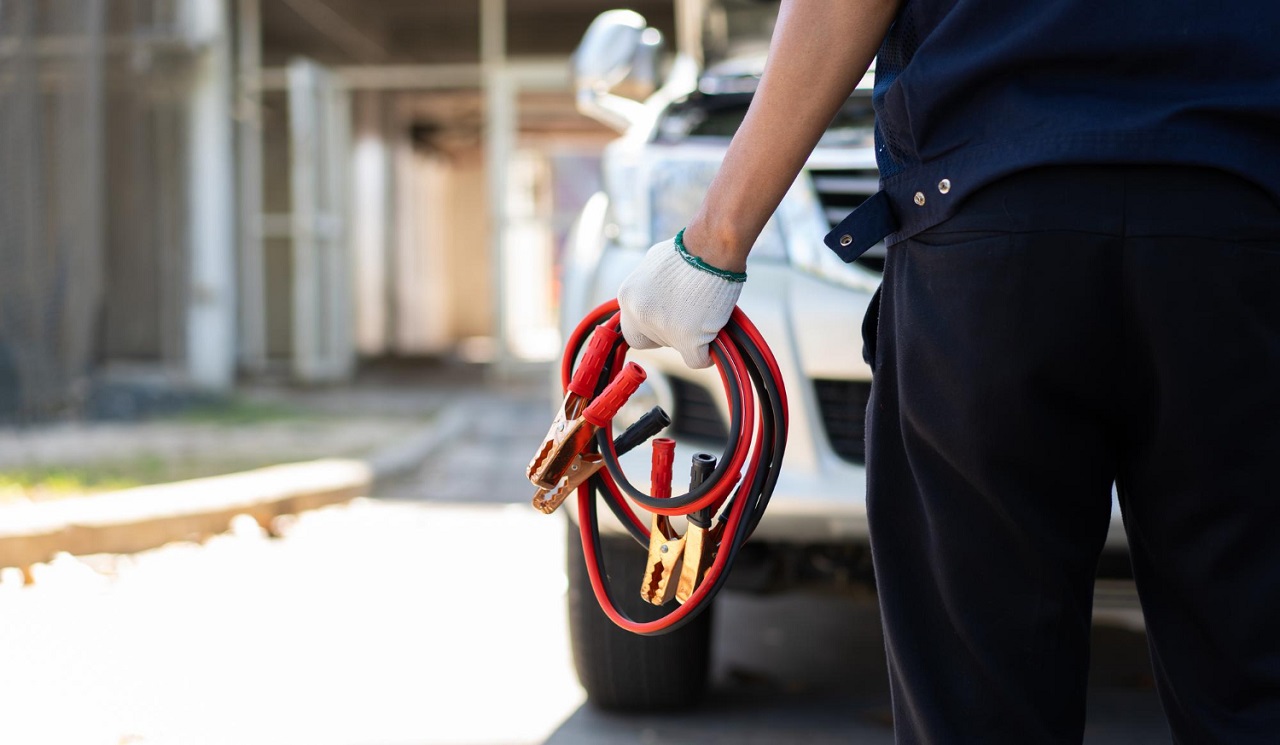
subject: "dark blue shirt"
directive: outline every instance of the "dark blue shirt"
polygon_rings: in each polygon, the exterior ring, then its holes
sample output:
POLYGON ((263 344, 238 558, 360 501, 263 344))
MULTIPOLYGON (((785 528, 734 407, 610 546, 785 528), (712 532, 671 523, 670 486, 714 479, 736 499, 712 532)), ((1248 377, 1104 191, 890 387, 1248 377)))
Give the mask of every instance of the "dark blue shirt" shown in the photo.
POLYGON ((827 243, 848 262, 883 237, 890 245, 945 221, 964 197, 1000 177, 1035 166, 1055 164, 1181 164, 1219 167, 1254 181, 1280 200, 1280 0, 907 0, 878 52, 874 97, 881 190, 827 235, 827 243))

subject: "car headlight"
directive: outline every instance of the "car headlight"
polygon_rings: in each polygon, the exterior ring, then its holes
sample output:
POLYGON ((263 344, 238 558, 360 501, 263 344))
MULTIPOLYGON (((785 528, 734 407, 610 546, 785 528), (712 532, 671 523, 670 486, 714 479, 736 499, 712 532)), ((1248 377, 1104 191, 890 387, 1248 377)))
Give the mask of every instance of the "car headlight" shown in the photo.
MULTIPOLYGON (((669 159, 659 160, 650 167, 650 218, 651 242, 668 239, 689 223, 708 190, 719 168, 723 152, 717 152, 714 157, 669 159)), ((775 219, 772 215, 757 239, 749 258, 749 264, 758 261, 787 262, 787 254, 784 236, 775 219)))

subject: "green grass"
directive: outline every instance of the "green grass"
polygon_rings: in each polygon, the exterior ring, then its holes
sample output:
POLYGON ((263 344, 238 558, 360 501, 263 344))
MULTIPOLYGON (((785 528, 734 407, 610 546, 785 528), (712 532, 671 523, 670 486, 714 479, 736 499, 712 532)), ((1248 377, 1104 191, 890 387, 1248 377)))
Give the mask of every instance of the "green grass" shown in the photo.
POLYGON ((120 473, 89 468, 59 467, 44 468, 34 467, 0 471, 0 491, 37 489, 57 493, 80 493, 88 491, 98 491, 133 487, 145 483, 145 479, 140 479, 135 475, 125 475, 120 473))
MULTIPOLYGON (((242 448, 237 452, 220 454, 215 450, 181 456, 145 453, 108 460, 76 464, 18 466, 0 469, 0 503, 23 501, 43 501, 243 471, 285 462, 330 456, 357 457, 364 452, 329 452, 327 445, 316 444, 314 448, 287 447, 278 452, 252 452, 242 448)), ((190 408, 162 419, 170 424, 227 427, 230 431, 242 426, 248 434, 261 425, 301 423, 305 428, 323 428, 344 422, 344 417, 286 402, 267 402, 236 396, 224 401, 190 408)), ((369 450, 386 443, 369 442, 369 450)), ((396 420, 398 426, 403 426, 403 420, 396 420)))
POLYGON ((23 500, 42 501, 188 479, 218 475, 270 465, 279 461, 268 458, 252 461, 173 461, 154 456, 142 456, 133 459, 110 461, 74 466, 37 466, 0 470, 0 502, 23 500))
POLYGON ((37 466, 0 470, 0 502, 23 498, 34 500, 52 499, 89 493, 128 488, 154 482, 162 470, 162 463, 157 459, 139 459, 128 463, 123 462, 82 466, 37 466))
POLYGON ((171 419, 178 422, 186 423, 237 426, 324 418, 323 414, 283 403, 254 401, 239 397, 233 397, 224 402, 193 407, 176 414, 171 419))

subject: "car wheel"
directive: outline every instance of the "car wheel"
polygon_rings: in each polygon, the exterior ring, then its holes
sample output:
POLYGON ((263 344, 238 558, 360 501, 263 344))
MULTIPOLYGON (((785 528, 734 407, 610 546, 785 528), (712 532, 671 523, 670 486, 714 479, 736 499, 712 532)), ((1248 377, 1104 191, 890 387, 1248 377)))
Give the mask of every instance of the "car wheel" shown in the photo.
MULTIPOLYGON (((680 629, 658 636, 639 636, 616 626, 600 609, 591 587, 578 532, 571 522, 568 534, 569 626, 575 669, 591 703, 606 710, 641 712, 667 711, 691 707, 701 699, 707 686, 711 640, 712 608, 707 608, 680 629)), ((635 621, 652 621, 672 611, 670 607, 655 607, 642 600, 639 593, 647 552, 629 537, 601 537, 603 563, 619 609, 635 621)))

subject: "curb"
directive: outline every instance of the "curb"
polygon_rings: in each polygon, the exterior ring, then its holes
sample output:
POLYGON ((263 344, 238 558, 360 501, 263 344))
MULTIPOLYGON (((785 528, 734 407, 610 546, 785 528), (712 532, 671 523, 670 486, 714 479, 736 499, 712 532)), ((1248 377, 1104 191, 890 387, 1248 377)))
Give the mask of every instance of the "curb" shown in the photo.
POLYGON ((399 443, 377 452, 366 459, 328 459, 279 465, 219 476, 134 488, 103 494, 0 508, 0 567, 20 567, 31 582, 30 565, 49 561, 59 554, 135 553, 182 540, 199 540, 227 531, 233 517, 246 513, 270 532, 274 518, 367 496, 376 480, 407 474, 461 433, 469 421, 460 407, 446 408, 429 427, 399 443))
POLYGON ((387 447, 373 454, 364 461, 370 467, 374 481, 405 475, 415 470, 425 460, 433 456, 449 442, 461 436, 470 422, 470 417, 462 406, 455 405, 442 410, 432 424, 401 442, 387 447))

